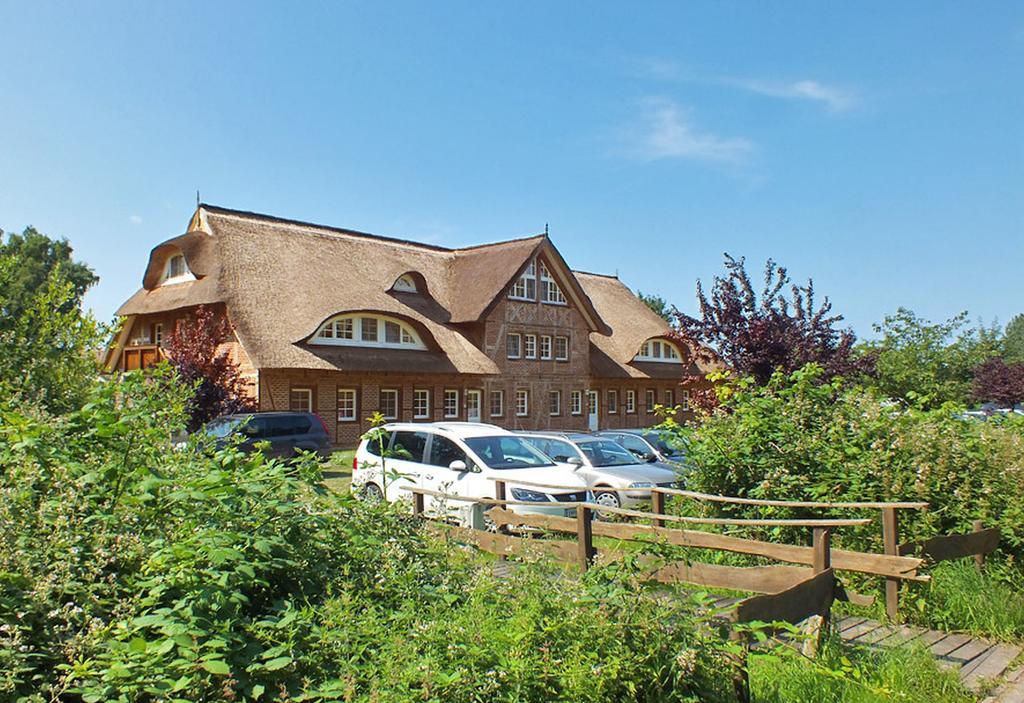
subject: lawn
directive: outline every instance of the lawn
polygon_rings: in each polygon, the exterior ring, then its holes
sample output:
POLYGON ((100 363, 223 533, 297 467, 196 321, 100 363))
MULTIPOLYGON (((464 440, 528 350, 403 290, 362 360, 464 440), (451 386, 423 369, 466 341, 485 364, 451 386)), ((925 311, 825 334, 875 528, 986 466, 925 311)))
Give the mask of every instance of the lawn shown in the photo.
POLYGON ((344 450, 333 453, 323 468, 324 483, 328 487, 340 493, 347 493, 350 489, 352 474, 352 466, 355 450, 344 450))

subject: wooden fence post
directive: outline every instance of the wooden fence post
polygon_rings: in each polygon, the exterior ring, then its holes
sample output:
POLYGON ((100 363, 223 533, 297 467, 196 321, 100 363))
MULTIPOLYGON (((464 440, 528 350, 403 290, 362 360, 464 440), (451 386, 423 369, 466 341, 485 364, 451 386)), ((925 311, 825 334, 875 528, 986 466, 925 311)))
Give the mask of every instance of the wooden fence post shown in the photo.
POLYGON ((742 632, 732 629, 729 634, 729 640, 735 644, 739 651, 732 655, 733 679, 734 692, 738 703, 750 703, 750 696, 748 662, 749 642, 747 633, 742 632))
MULTIPOLYGON (((664 515, 664 510, 665 494, 662 493, 654 489, 651 494, 652 512, 657 515, 664 515)), ((664 527, 664 521, 660 519, 656 518, 652 521, 655 527, 664 527)))
MULTIPOLYGON (((495 482, 496 499, 500 501, 504 501, 507 499, 506 492, 506 486, 505 481, 499 480, 495 482)), ((507 526, 504 525, 497 528, 497 533, 507 533, 508 531, 507 526)), ((499 560, 504 561, 508 561, 508 556, 504 554, 499 555, 499 560)), ((496 506, 507 510, 507 505, 503 502, 496 506)))
MULTIPOLYGON (((982 571, 984 564, 985 556, 981 553, 974 555, 975 566, 978 572, 982 571)), ((974 520, 972 524, 973 530, 975 532, 980 532, 984 529, 982 520, 974 520)))
POLYGON ((424 494, 415 489, 412 490, 413 496, 413 515, 416 517, 423 517, 425 513, 425 498, 424 494))
MULTIPOLYGON (((823 639, 829 628, 830 612, 826 612, 808 617, 804 631, 806 637, 802 649, 802 653, 809 658, 814 658, 820 649, 823 639)), ((831 568, 831 533, 829 528, 814 528, 812 535, 813 562, 812 567, 814 574, 819 574, 831 568)))
MULTIPOLYGON (((895 507, 883 507, 882 512, 884 554, 898 556, 899 535, 897 514, 895 507)), ((886 613, 889 620, 895 623, 899 622, 898 602, 899 592, 899 580, 894 578, 887 578, 885 585, 885 597, 886 613)))
POLYGON ((595 555, 595 551, 593 543, 593 528, 592 523, 593 515, 591 507, 580 505, 577 509, 577 527, 578 549, 578 557, 581 570, 586 571, 591 565, 595 555))

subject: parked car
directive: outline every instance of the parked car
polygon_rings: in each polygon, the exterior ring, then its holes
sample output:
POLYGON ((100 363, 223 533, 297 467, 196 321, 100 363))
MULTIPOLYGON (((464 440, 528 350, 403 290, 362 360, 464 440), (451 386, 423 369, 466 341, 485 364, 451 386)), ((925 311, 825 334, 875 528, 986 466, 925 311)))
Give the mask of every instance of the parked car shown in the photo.
POLYGON ((685 452, 668 441, 664 435, 653 429, 621 429, 617 430, 602 430, 596 435, 607 437, 621 444, 639 458, 648 459, 652 456, 659 462, 672 466, 677 469, 685 469, 685 452))
MULTIPOLYGON (((560 516, 575 516, 575 508, 564 508, 560 503, 588 501, 587 482, 569 466, 558 464, 513 433, 495 426, 478 423, 394 423, 383 426, 379 436, 364 438, 358 446, 353 463, 352 490, 367 499, 395 501, 410 498, 409 488, 414 486, 454 495, 478 498, 496 498, 496 479, 506 481, 506 499, 532 503, 524 506, 508 506, 511 511, 521 514, 550 514, 560 516), (563 490, 516 484, 517 480, 526 483, 568 487, 563 490)), ((472 504, 427 496, 424 504, 429 512, 457 519, 461 524, 472 524, 472 504)))
POLYGON ((676 487, 678 478, 674 470, 667 466, 653 461, 639 461, 633 453, 607 437, 575 434, 556 434, 522 433, 522 438, 557 462, 576 467, 577 474, 585 478, 596 503, 603 506, 632 508, 651 501, 651 487, 676 487))
POLYGON ((311 451, 326 459, 331 453, 331 442, 325 424, 316 414, 301 412, 262 412, 233 414, 217 418, 206 425, 202 431, 215 439, 218 446, 224 446, 234 437, 241 437, 239 445, 244 451, 256 451, 259 447, 267 457, 291 459, 306 451, 311 451))

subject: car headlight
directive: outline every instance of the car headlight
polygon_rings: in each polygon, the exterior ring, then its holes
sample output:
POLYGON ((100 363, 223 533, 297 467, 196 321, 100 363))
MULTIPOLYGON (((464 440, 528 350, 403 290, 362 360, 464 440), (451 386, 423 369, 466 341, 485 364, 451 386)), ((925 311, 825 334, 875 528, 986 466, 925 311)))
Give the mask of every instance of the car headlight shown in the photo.
POLYGON ((549 496, 544 493, 523 488, 511 487, 511 494, 514 500, 526 502, 549 502, 549 496))
POLYGON ((629 488, 652 488, 654 484, 651 482, 634 482, 629 485, 629 488))

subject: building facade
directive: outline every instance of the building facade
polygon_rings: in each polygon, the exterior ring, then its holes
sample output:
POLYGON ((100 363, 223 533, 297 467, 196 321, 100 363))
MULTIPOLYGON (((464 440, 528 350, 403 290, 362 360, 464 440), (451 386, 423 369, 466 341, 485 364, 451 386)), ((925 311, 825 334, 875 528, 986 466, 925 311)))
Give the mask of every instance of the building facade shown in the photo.
POLYGON ((390 419, 409 421, 483 421, 514 429, 592 429, 644 427, 658 421, 655 405, 678 407, 677 418, 689 417, 688 391, 707 371, 656 314, 615 277, 571 270, 546 234, 462 249, 450 249, 201 204, 192 217, 187 232, 153 248, 140 288, 118 311, 125 324, 106 354, 108 371, 141 369, 161 360, 167 336, 202 304, 228 320, 232 334, 222 347, 239 366, 261 410, 312 410, 324 420, 336 446, 353 446, 368 428, 368 418, 378 412, 390 419))

